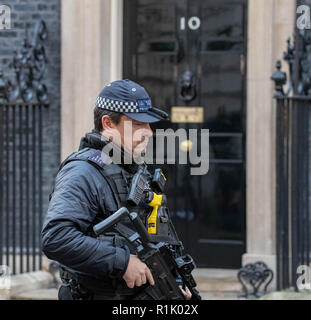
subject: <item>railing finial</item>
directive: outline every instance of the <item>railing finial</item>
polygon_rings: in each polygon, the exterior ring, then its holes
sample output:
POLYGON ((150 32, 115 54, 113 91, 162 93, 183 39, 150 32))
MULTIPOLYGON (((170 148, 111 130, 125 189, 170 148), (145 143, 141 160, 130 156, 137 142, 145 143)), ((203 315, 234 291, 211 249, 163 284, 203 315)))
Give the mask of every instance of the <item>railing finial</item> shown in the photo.
POLYGON ((271 81, 272 79, 275 83, 275 86, 274 97, 282 97, 284 96, 283 85, 286 83, 287 79, 286 73, 281 71, 281 61, 279 60, 277 60, 276 65, 277 72, 276 70, 271 77, 271 81))
POLYGON ((31 102, 48 103, 47 87, 41 82, 46 69, 46 65, 47 61, 44 47, 43 47, 42 43, 47 37, 47 30, 45 22, 42 20, 37 22, 35 26, 32 41, 30 42, 27 30, 26 31, 26 36, 21 43, 22 47, 19 51, 14 51, 14 55, 11 64, 8 66, 14 69, 15 77, 14 85, 9 81, 4 79, 3 73, 1 74, 0 83, 0 99, 9 102, 16 102, 20 101, 27 102, 31 102))

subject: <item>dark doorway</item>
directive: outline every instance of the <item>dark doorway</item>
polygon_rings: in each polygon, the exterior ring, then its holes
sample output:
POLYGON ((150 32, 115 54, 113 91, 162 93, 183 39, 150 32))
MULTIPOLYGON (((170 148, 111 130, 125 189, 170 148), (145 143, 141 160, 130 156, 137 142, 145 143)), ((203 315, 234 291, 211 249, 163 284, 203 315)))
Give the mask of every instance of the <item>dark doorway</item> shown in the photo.
POLYGON ((247 0, 228 1, 196 0, 124 0, 124 57, 123 62, 124 78, 128 78, 142 84, 150 94, 154 106, 158 106, 172 114, 172 107, 203 107, 203 118, 195 122, 181 122, 159 123, 153 128, 172 128, 201 129, 205 128, 210 130, 209 171, 205 176, 190 176, 190 165, 162 165, 168 179, 166 190, 171 214, 177 229, 187 249, 193 256, 198 266, 230 268, 238 268, 241 264, 241 256, 245 251, 245 115, 247 20, 247 0), (187 78, 192 80, 187 85, 187 78))

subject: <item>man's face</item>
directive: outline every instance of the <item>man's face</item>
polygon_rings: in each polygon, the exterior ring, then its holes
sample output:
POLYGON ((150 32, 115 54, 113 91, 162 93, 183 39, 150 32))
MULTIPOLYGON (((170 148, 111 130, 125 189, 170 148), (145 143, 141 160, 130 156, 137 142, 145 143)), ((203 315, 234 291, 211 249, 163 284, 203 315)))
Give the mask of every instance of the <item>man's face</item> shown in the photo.
POLYGON ((120 122, 117 125, 112 122, 111 124, 112 132, 115 130, 117 131, 108 135, 113 136, 113 141, 117 144, 122 146, 127 152, 131 154, 140 156, 141 154, 146 152, 146 148, 149 140, 153 133, 150 127, 149 123, 145 123, 134 120, 122 114, 120 122))

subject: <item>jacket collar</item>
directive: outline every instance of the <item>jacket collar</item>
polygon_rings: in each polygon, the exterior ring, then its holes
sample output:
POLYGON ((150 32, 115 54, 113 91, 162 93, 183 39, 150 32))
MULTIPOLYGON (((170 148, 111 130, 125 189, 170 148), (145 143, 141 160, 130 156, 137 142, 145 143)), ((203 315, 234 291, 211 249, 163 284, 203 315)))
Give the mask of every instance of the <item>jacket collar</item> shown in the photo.
POLYGON ((108 155, 110 157, 112 157, 112 152, 120 152, 121 156, 121 164, 119 164, 122 168, 123 166, 126 171, 133 173, 137 171, 139 165, 135 163, 133 159, 131 159, 131 155, 124 150, 123 148, 118 146, 114 143, 110 141, 103 136, 97 131, 96 130, 92 130, 92 132, 88 133, 83 137, 81 138, 80 143, 79 150, 81 150, 85 148, 90 148, 98 150, 103 150, 104 152, 103 148, 108 144, 111 144, 112 148, 108 155), (124 162, 133 162, 130 164, 128 164, 124 162), (125 161, 126 158, 129 161, 125 161))

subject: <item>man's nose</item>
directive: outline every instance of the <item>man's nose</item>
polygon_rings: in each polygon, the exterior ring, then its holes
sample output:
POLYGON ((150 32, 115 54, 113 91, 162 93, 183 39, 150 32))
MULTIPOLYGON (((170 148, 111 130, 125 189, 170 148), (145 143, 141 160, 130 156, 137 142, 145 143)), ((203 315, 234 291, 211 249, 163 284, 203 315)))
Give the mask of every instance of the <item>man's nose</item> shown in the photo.
POLYGON ((148 135, 149 136, 151 137, 153 134, 153 132, 151 128, 149 123, 146 123, 145 126, 146 131, 147 129, 148 135))

